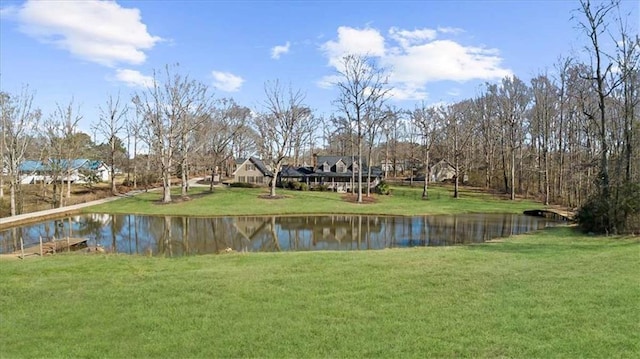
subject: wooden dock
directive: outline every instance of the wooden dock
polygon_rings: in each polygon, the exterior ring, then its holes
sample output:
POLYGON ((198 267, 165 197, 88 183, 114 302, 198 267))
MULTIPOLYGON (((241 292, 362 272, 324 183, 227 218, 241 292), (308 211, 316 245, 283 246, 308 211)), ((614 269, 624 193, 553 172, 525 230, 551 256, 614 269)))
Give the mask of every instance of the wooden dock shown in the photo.
POLYGON ((86 247, 88 239, 86 238, 67 238, 55 239, 50 241, 42 242, 39 244, 27 247, 20 250, 14 251, 11 255, 21 258, 36 255, 45 255, 76 250, 80 248, 86 247))
POLYGON ((535 209, 533 210, 525 210, 523 213, 526 215, 541 217, 548 218, 556 220, 565 221, 574 221, 575 216, 575 212, 566 210, 552 209, 535 209))

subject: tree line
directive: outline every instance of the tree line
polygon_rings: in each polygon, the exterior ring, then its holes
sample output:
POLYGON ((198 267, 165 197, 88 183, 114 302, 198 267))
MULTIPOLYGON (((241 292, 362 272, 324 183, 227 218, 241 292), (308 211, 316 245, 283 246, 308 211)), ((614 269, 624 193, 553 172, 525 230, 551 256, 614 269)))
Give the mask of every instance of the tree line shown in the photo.
MULTIPOLYGON (((637 229, 640 209, 640 127, 638 119, 640 39, 632 32, 616 1, 595 4, 582 0, 574 18, 586 42, 587 62, 568 57, 559 59, 552 67, 525 81, 515 75, 482 86, 475 97, 437 106, 418 103, 409 109, 390 105, 392 91, 387 81, 390 71, 382 67, 370 56, 351 54, 344 56, 337 72, 335 113, 324 119, 305 103, 305 93, 277 80, 265 83, 262 105, 255 110, 237 103, 231 98, 215 98, 208 86, 185 75, 177 64, 155 71, 151 85, 128 96, 110 96, 99 110, 99 117, 92 122, 93 138, 77 129, 82 116, 73 99, 66 105, 59 105, 46 118, 34 104, 34 94, 26 86, 19 94, 1 93, 2 122, 1 155, 9 189, 12 216, 21 212, 21 191, 18 167, 25 159, 49 159, 53 187, 42 186, 44 194, 50 196, 54 206, 62 206, 71 195, 70 183, 61 180, 71 172, 69 162, 87 153, 106 162, 111 168, 111 191, 116 194, 115 168, 125 169, 129 185, 136 187, 158 181, 162 183, 164 203, 172 201, 170 189, 177 177, 182 195, 187 196, 190 173, 208 174, 211 179, 231 174, 233 159, 255 155, 263 159, 277 176, 283 166, 311 164, 313 154, 351 156, 358 166, 383 166, 387 177, 422 178, 423 198, 427 199, 433 161, 445 160, 455 169, 453 196, 458 197, 459 180, 467 177, 470 184, 507 194, 512 200, 519 196, 538 198, 545 203, 580 209, 578 217, 589 231, 615 233, 637 229), (98 134, 102 144, 93 143, 98 134)), ((372 175, 358 170, 356 177, 358 201, 371 190, 362 186, 364 176, 372 175)), ((277 181, 272 181, 270 195, 275 196, 277 181)), ((4 196, 4 183, 0 183, 0 196, 4 196)))

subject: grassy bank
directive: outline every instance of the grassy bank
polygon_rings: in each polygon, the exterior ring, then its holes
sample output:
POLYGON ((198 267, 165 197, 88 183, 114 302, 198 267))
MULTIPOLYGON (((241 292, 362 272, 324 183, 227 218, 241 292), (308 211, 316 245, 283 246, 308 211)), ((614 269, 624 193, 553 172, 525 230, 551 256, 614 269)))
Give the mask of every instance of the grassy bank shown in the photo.
POLYGON ((558 228, 493 243, 460 247, 350 252, 273 253, 186 257, 173 259, 119 256, 62 255, 49 258, 0 262, 0 353, 7 358, 50 357, 386 357, 636 357, 640 352, 640 244, 637 238, 598 238, 581 236, 566 228, 558 228))
POLYGON ((280 199, 266 199, 258 197, 267 193, 267 189, 225 188, 216 188, 212 194, 206 188, 193 188, 189 194, 191 200, 181 202, 176 190, 176 203, 160 204, 160 192, 152 192, 106 204, 87 208, 84 212, 96 212, 115 213, 188 215, 197 216, 230 215, 314 214, 387 214, 400 215, 445 214, 468 212, 485 213, 520 213, 524 210, 542 207, 539 203, 527 200, 511 201, 479 191, 463 189, 460 199, 452 199, 452 188, 448 186, 437 186, 430 189, 430 200, 421 199, 421 187, 394 187, 390 196, 375 196, 375 203, 359 204, 346 202, 339 193, 331 192, 323 192, 280 190, 276 194, 287 197, 280 199))

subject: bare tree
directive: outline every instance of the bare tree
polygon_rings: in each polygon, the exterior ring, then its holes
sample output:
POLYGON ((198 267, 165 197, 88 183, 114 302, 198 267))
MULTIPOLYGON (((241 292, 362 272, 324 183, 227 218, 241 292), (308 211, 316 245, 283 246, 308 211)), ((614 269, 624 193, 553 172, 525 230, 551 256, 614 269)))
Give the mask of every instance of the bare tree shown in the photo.
POLYGON ((379 107, 369 112, 365 122, 365 140, 367 147, 367 181, 366 196, 369 197, 371 192, 371 178, 373 163, 373 149, 378 139, 381 128, 382 129, 386 122, 397 122, 397 119, 401 111, 397 109, 388 108, 385 110, 379 107))
POLYGON ((640 103, 640 36, 637 34, 631 36, 631 30, 625 15, 618 12, 619 21, 618 19, 620 41, 615 41, 616 47, 616 51, 613 59, 620 72, 621 87, 620 96, 622 100, 622 114, 623 122, 622 126, 623 130, 622 136, 624 140, 625 145, 623 157, 624 176, 625 182, 633 182, 632 174, 634 167, 637 167, 638 161, 633 162, 634 154, 634 128, 636 128, 637 114, 637 108, 640 103))
MULTIPOLYGON (((10 214, 13 216, 21 213, 22 209, 17 203, 22 203, 21 196, 19 165, 24 161, 26 151, 33 137, 41 116, 40 110, 33 108, 33 94, 29 91, 28 87, 24 87, 20 93, 16 95, 12 95, 4 92, 0 92, 0 108, 2 112, 1 117, 3 133, 2 134, 2 153, 3 165, 0 170, 4 171, 5 157, 7 164, 7 170, 9 178, 10 196, 10 214)), ((4 176, 3 172, 0 176, 4 176)))
POLYGON ((423 161, 425 168, 425 177, 423 186, 422 199, 428 199, 428 184, 430 180, 431 173, 430 168, 430 153, 435 141, 438 130, 443 126, 442 110, 439 110, 433 107, 426 107, 424 103, 420 107, 416 107, 411 114, 411 119, 417 128, 421 136, 424 150, 424 156, 423 161))
POLYGON ((292 144, 292 165, 298 166, 303 164, 301 158, 304 154, 305 150, 305 146, 309 145, 309 151, 311 152, 316 131, 324 121, 321 117, 312 116, 304 121, 301 121, 297 123, 294 129, 292 144))
POLYGON ((344 114, 349 122, 354 125, 357 151, 358 179, 357 203, 362 203, 362 148, 366 133, 366 125, 368 120, 373 120, 384 104, 389 94, 390 88, 387 87, 387 78, 385 70, 378 67, 370 57, 359 55, 346 55, 342 60, 338 73, 340 80, 336 83, 339 93, 338 99, 334 102, 339 111, 344 114))
POLYGON ((255 119, 255 125, 257 130, 262 136, 262 145, 264 152, 268 154, 269 160, 271 164, 273 175, 270 188, 270 197, 276 197, 276 184, 278 176, 284 161, 290 154, 294 137, 297 129, 312 118, 311 110, 304 104, 305 96, 300 90, 294 91, 290 86, 286 91, 279 82, 274 82, 265 84, 265 91, 266 99, 264 104, 266 111, 263 115, 255 119))
POLYGON ((54 186, 53 197, 54 206, 63 207, 65 204, 64 197, 68 203, 71 197, 71 186, 74 168, 75 161, 84 143, 83 139, 78 131, 78 124, 82 118, 79 112, 79 108, 74 107, 74 101, 72 98, 67 106, 64 107, 57 103, 55 110, 50 115, 46 122, 45 120, 44 135, 48 143, 47 149, 48 159, 47 168, 51 174, 51 180, 54 186), (56 193, 58 181, 60 185, 60 195, 58 198, 56 193), (62 196, 65 182, 67 184, 66 189, 66 195, 62 196))
POLYGON ((224 163, 234 156, 231 146, 240 136, 245 129, 251 116, 250 109, 239 105, 232 99, 223 99, 219 101, 218 107, 213 110, 213 114, 205 125, 204 129, 207 145, 205 145, 205 154, 211 157, 211 177, 210 190, 213 191, 214 181, 215 177, 219 175, 224 163))
POLYGON ((540 75, 531 80, 534 103, 532 110, 532 138, 540 149, 541 154, 538 157, 538 173, 543 173, 543 182, 544 204, 549 206, 550 200, 550 160, 549 155, 551 148, 551 129, 553 125, 552 121, 556 118, 556 111, 558 95, 558 90, 546 75, 540 75))
POLYGON ((42 129, 42 135, 46 140, 46 146, 42 155, 43 165, 48 175, 46 180, 52 184, 52 207, 64 207, 62 190, 63 184, 63 177, 65 168, 63 159, 65 155, 64 133, 63 126, 60 121, 59 116, 64 116, 64 112, 59 113, 62 109, 58 106, 54 112, 44 122, 42 129))
MULTIPOLYGON (((502 122, 502 152, 503 174, 505 185, 505 189, 509 189, 511 200, 515 200, 516 174, 516 157, 519 152, 521 160, 522 146, 524 138, 523 128, 525 125, 526 118, 525 114, 529 105, 530 99, 530 91, 526 84, 516 77, 504 77, 498 91, 499 116, 502 122), (510 158, 510 162, 508 165, 506 159, 508 154, 510 158), (508 176, 507 167, 511 171, 508 176)), ((523 180, 519 180, 520 187, 523 180)))
POLYGON ((464 155, 464 151, 473 133, 473 126, 471 125, 473 117, 473 104, 471 100, 464 100, 464 101, 442 108, 443 112, 443 117, 446 122, 446 134, 448 138, 448 144, 450 149, 450 153, 453 158, 454 173, 454 198, 459 198, 459 181, 460 177, 466 170, 460 172, 462 158, 464 155))
POLYGON ((144 91, 134 95, 133 101, 139 114, 149 131, 149 137, 150 149, 155 152, 158 157, 163 185, 163 192, 162 203, 171 203, 171 178, 174 168, 175 153, 178 148, 180 152, 179 163, 182 169, 182 194, 186 195, 187 185, 186 172, 188 167, 187 162, 189 149, 187 145, 187 137, 194 124, 206 118, 209 110, 209 99, 206 86, 179 74, 176 70, 166 65, 162 84, 158 78, 158 73, 154 72, 152 85, 144 91))
POLYGON ((205 145, 203 141, 197 141, 197 137, 193 132, 207 122, 211 115, 211 102, 206 92, 207 90, 206 86, 193 82, 189 85, 193 87, 189 91, 195 96, 184 103, 184 110, 188 115, 181 117, 179 132, 179 139, 178 143, 181 180, 181 195, 186 197, 188 189, 188 177, 190 165, 190 152, 196 152, 205 145))
POLYGON ((598 186, 602 201, 609 210, 604 219, 604 228, 617 232, 613 220, 613 206, 611 206, 611 197, 609 163, 609 151, 608 134, 609 128, 607 120, 607 98, 619 83, 617 82, 607 87, 607 78, 612 69, 612 63, 606 64, 606 56, 601 47, 601 36, 607 31, 608 23, 608 14, 617 7, 619 1, 611 1, 607 3, 600 3, 593 8, 590 0, 580 0, 580 13, 584 16, 584 20, 579 22, 579 27, 589 37, 590 43, 589 51, 593 57, 591 67, 592 72, 589 78, 597 94, 598 102, 597 111, 590 111, 583 113, 598 125, 598 133, 600 144, 600 165, 598 179, 598 186))
POLYGON ((108 155, 111 189, 112 194, 116 196, 117 192, 115 177, 116 159, 119 150, 119 146, 117 146, 118 136, 127 125, 127 119, 126 117, 128 109, 126 105, 121 104, 119 95, 115 99, 110 95, 106 103, 106 108, 100 107, 100 115, 97 122, 93 128, 104 137, 107 141, 109 151, 108 155))

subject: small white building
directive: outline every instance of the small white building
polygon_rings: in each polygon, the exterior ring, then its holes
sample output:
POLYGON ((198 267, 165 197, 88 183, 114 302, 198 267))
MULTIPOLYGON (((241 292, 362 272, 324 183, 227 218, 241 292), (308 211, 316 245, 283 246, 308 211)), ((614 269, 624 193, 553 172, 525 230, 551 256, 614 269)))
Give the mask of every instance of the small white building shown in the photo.
POLYGON ((49 184, 52 180, 53 167, 55 166, 59 175, 59 180, 63 182, 82 183, 89 183, 88 175, 93 175, 100 182, 110 181, 110 167, 102 161, 85 159, 76 159, 71 161, 62 160, 58 161, 49 160, 45 162, 29 160, 20 164, 19 168, 21 184, 31 184, 44 181, 49 184))

